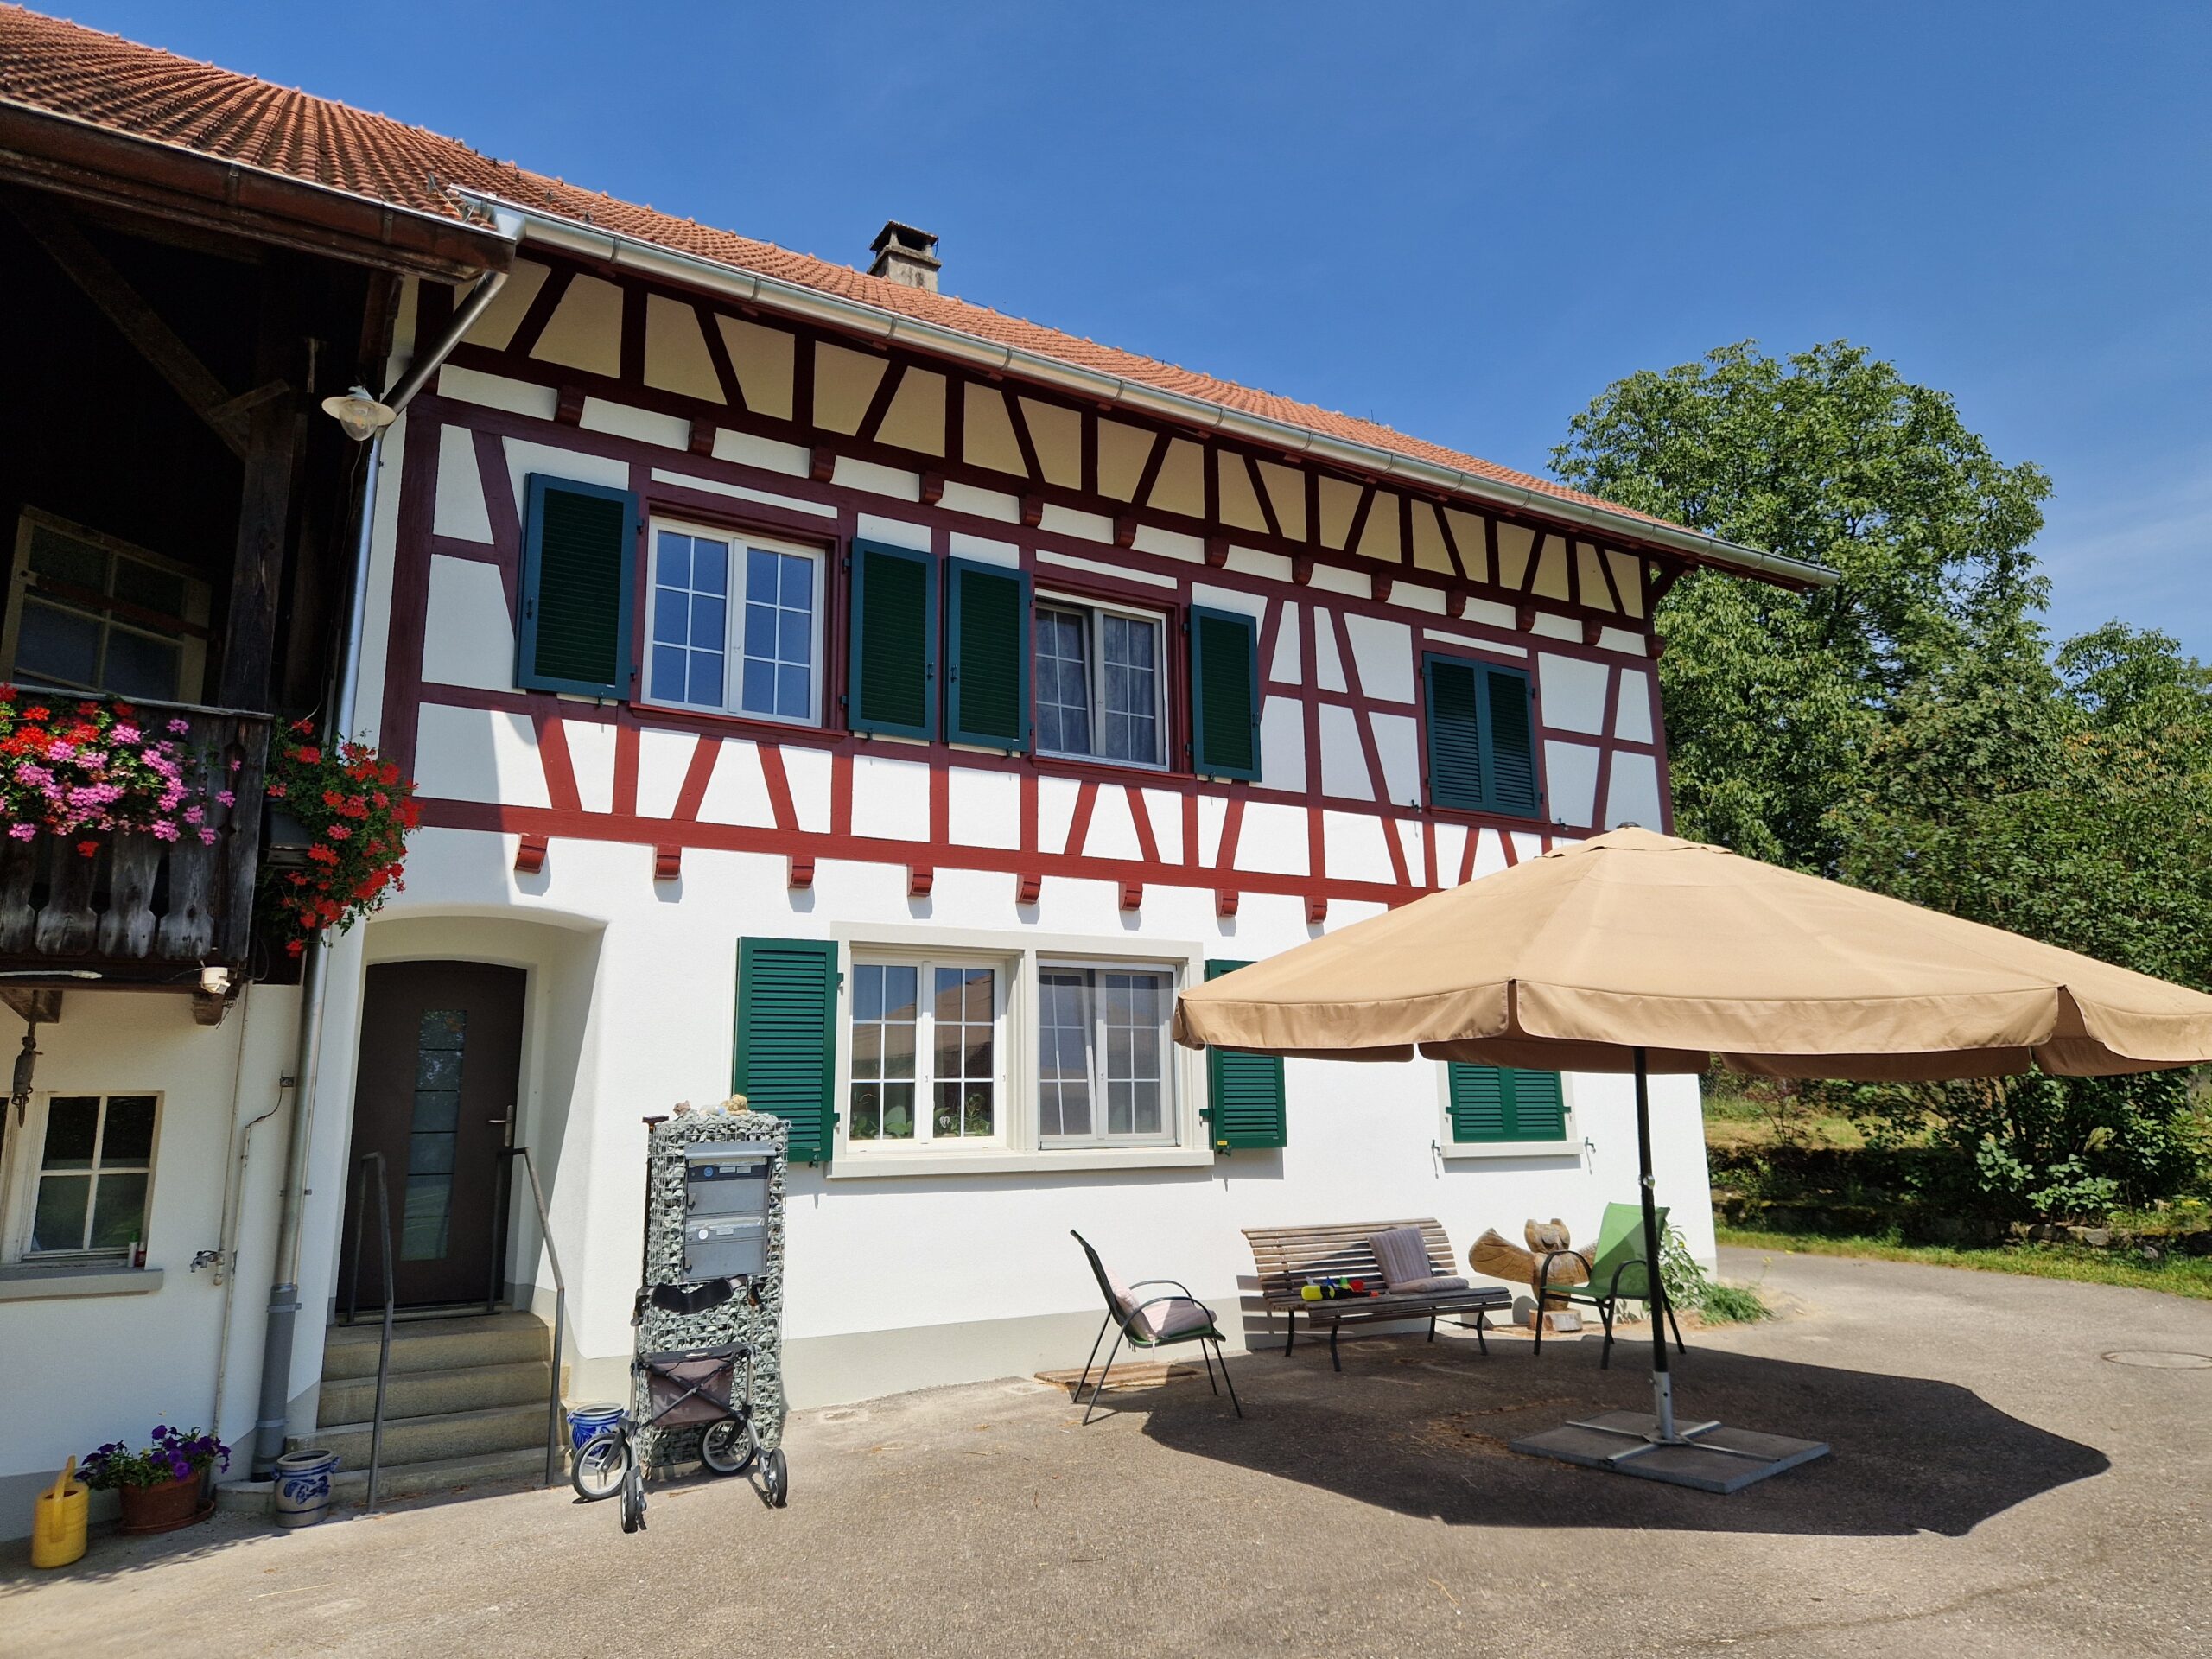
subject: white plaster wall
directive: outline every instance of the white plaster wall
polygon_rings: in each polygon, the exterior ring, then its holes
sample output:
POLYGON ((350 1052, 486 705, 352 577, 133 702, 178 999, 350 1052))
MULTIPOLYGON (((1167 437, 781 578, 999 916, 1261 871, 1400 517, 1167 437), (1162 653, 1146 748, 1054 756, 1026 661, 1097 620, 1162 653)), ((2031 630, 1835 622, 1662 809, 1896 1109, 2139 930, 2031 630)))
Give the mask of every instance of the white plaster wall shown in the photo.
MULTIPOLYGON (((255 1129, 240 1195, 238 1267, 224 1283, 213 1269, 190 1270, 194 1253, 221 1248, 225 1179, 232 1167, 238 1126, 279 1104, 278 1078, 289 1070, 297 1039, 298 992, 293 988, 250 986, 219 1027, 198 1027, 184 995, 68 990, 60 1021, 40 1027, 39 1092, 162 1094, 146 1236, 148 1268, 160 1270, 160 1287, 149 1294, 0 1301, 0 1395, 10 1427, 0 1438, 0 1538, 29 1532, 31 1491, 50 1483, 66 1458, 114 1439, 143 1439, 158 1421, 188 1427, 216 1423, 225 1440, 250 1451, 288 1113, 281 1111, 255 1129), (219 1418, 216 1413, 217 1368, 229 1352, 219 1418)), ((11 1113, 3 1155, 13 1231, 30 1137, 15 1132, 11 1113)))
MULTIPOLYGON (((840 925, 926 925, 955 944, 963 930, 1087 936, 1110 951, 1140 950, 1145 939, 1198 943, 1207 956, 1255 959, 1300 944, 1312 934, 1295 897, 1249 894, 1239 918, 1217 918, 1211 890, 1148 885, 1140 916, 1121 914, 1113 884, 1048 879, 1039 905, 1020 907, 1005 876, 940 866, 932 899, 909 901, 899 867, 821 860, 811 891, 787 891, 779 857, 689 849, 681 881, 654 883, 632 848, 556 838, 539 876, 514 876, 512 837, 435 830, 416 838, 406 893, 365 931, 371 957, 406 950, 523 961, 533 969, 531 1091, 524 1133, 549 1149, 548 1189, 570 1287, 579 1387, 605 1386, 626 1351, 642 1166, 637 1119, 677 1102, 721 1099, 730 1077, 735 942, 744 934, 830 938, 840 925)), ((894 1332, 976 1321, 1041 1322, 1085 1313, 1095 1294, 1066 1230, 1080 1228, 1127 1276, 1173 1273, 1206 1295, 1232 1300, 1250 1266, 1238 1228, 1308 1220, 1436 1214, 1462 1251, 1485 1226, 1513 1233, 1528 1217, 1558 1215, 1590 1234, 1606 1200, 1635 1194, 1631 1099, 1622 1079, 1573 1078, 1575 1147, 1557 1155, 1504 1160, 1440 1159, 1440 1067, 1423 1062, 1375 1068, 1297 1062, 1288 1069, 1288 1148, 1236 1154, 1204 1167, 862 1179, 800 1168, 791 1174, 788 1325, 797 1397, 818 1401, 839 1391, 849 1370, 804 1357, 864 1334, 894 1332)), ((1713 1249, 1694 1081, 1656 1083, 1660 1190, 1700 1256, 1713 1249)), ((936 1355, 909 1379, 939 1381, 957 1356, 936 1355)), ((1335 906, 1332 926, 1370 910, 1335 906)), ((988 1343, 975 1363, 996 1366, 988 1343)))

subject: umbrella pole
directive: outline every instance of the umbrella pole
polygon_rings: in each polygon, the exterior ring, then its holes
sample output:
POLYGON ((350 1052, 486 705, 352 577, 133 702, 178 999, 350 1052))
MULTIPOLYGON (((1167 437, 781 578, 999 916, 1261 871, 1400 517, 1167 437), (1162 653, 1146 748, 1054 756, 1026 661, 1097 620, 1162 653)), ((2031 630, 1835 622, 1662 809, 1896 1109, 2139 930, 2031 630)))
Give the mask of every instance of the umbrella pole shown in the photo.
POLYGON ((1645 1259, 1650 1298, 1647 1306, 1654 1344, 1652 1388, 1656 1441, 1678 1441, 1672 1402, 1669 1358, 1666 1339, 1665 1294, 1660 1277, 1661 1243, 1656 1217, 1649 1098, 1647 1050, 1639 1045, 1634 1051, 1636 1111, 1645 1259))

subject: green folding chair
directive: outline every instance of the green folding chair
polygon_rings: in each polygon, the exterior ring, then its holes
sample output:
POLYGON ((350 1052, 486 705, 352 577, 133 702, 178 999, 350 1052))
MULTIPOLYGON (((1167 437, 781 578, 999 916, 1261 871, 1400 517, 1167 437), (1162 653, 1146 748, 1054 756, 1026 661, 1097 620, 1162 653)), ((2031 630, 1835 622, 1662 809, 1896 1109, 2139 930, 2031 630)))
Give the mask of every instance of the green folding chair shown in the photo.
MULTIPOLYGON (((1679 1352, 1687 1353, 1671 1305, 1667 1302, 1662 1284, 1655 1284, 1645 1259, 1642 1209, 1638 1205, 1609 1203, 1605 1209, 1595 1253, 1557 1252, 1540 1257, 1539 1282, 1544 1281, 1552 1262, 1565 1255, 1580 1255, 1590 1263, 1587 1281, 1582 1289, 1554 1289, 1547 1285, 1538 1301, 1535 1323, 1535 1351, 1540 1354, 1543 1332, 1542 1313, 1553 1301, 1593 1306, 1599 1311, 1605 1332, 1600 1369, 1609 1368, 1617 1304, 1624 1298, 1649 1304, 1653 1318, 1663 1313, 1679 1352)), ((1669 1210, 1662 1205, 1656 1211, 1658 1230, 1663 1237, 1669 1210)))

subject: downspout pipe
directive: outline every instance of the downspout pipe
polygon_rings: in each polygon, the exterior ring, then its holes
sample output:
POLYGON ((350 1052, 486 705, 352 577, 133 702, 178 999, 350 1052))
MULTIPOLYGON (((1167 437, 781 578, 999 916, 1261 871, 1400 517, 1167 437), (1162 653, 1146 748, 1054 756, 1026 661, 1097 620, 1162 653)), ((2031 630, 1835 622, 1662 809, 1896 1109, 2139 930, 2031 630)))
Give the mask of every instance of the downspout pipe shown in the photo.
MULTIPOLYGON (((272 1281, 268 1300, 252 1465, 256 1476, 266 1476, 283 1454, 289 1421, 290 1380, 300 1298, 299 1285, 303 1214, 326 1010, 327 947, 319 942, 302 960, 300 1034, 272 1281)), ((348 603, 348 618, 330 705, 329 733, 333 741, 354 734, 378 495, 386 425, 369 439, 348 603)), ((401 413, 478 321, 507 281, 507 271, 492 270, 479 282, 434 347, 417 355, 404 376, 378 401, 401 413)), ((510 243, 519 240, 520 223, 515 214, 494 214, 496 232, 510 243)))

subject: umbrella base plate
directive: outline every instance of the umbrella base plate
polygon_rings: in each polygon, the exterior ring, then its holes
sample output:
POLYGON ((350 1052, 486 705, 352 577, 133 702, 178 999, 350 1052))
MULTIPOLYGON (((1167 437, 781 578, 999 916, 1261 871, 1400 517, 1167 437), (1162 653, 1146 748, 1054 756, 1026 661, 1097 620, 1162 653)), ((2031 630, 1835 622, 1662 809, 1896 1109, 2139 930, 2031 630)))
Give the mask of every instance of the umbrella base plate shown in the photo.
POLYGON ((1714 1421, 1691 1425, 1670 1440, 1659 1438, 1657 1417, 1649 1414, 1618 1410, 1574 1421, 1511 1442, 1515 1452, 1721 1494, 1732 1493, 1770 1477, 1829 1453, 1826 1443, 1735 1428, 1714 1421))

